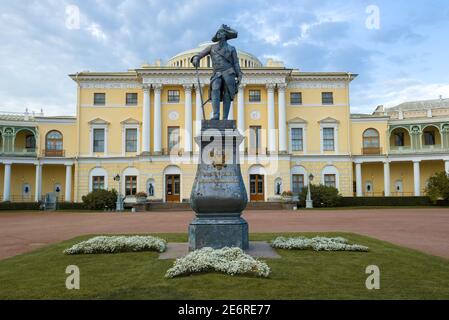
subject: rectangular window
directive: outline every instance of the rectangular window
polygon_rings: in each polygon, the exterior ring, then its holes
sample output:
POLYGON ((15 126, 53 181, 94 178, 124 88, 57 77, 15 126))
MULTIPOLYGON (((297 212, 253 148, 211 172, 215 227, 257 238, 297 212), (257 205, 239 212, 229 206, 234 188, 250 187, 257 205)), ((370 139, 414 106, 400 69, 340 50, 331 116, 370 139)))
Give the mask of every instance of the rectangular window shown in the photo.
POLYGON ((180 101, 180 91, 178 90, 168 90, 168 100, 166 100, 170 103, 179 103, 180 101))
POLYGON ((424 131, 424 144, 427 145, 435 145, 435 135, 434 131, 424 131))
POLYGON ((138 94, 136 93, 126 93, 126 105, 137 105, 138 101, 138 94))
POLYGON ((333 93, 331 92, 322 92, 322 104, 324 105, 333 104, 334 102, 333 97, 333 93))
POLYGON ((302 193, 301 192, 304 187, 304 175, 302 174, 293 174, 292 177, 292 192, 296 194, 302 193))
POLYGON ((105 129, 94 129, 93 132, 93 152, 104 152, 105 129))
POLYGON ((168 127, 168 150, 170 154, 172 151, 173 150, 177 151, 179 149, 180 139, 180 128, 178 127, 168 127))
POLYGON ((326 151, 334 151, 335 149, 334 132, 334 128, 323 128, 323 150, 326 151))
POLYGON ((105 93, 94 93, 94 105, 105 105, 105 93))
POLYGON ((127 196, 131 196, 136 195, 137 191, 137 176, 125 176, 125 195, 127 196))
POLYGON ((404 132, 397 132, 399 133, 395 133, 395 146, 404 146, 404 132))
POLYGON ((261 145, 261 126, 250 126, 250 145, 249 143, 250 150, 250 154, 260 154, 262 146, 261 145))
POLYGON ((261 91, 259 90, 249 90, 249 102, 261 102, 261 91))
POLYGON ((291 131, 292 151, 303 151, 303 129, 301 128, 292 128, 291 131))
POLYGON ((133 128, 129 128, 131 129, 126 129, 126 152, 137 152, 137 129, 133 128))
POLYGON ((324 177, 324 185, 327 186, 336 188, 336 175, 334 174, 325 174, 324 177))
POLYGON ((103 176, 93 176, 92 179, 92 189, 95 190, 100 190, 105 188, 104 181, 105 183, 105 177, 103 176))
POLYGON ((302 103, 302 93, 300 92, 291 92, 290 95, 290 104, 293 105, 301 105, 302 103))

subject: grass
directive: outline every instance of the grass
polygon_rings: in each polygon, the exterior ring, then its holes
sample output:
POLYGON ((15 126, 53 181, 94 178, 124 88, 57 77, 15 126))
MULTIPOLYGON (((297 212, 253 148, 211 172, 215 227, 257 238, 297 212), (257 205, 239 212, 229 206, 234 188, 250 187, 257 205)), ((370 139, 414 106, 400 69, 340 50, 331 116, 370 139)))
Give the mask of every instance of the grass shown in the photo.
MULTIPOLYGON (((353 243, 369 246, 371 251, 367 253, 353 252, 324 252, 277 250, 282 259, 264 259, 273 271, 268 279, 246 276, 230 276, 216 273, 200 274, 172 279, 165 279, 164 275, 167 269, 171 267, 173 260, 159 260, 156 252, 87 255, 69 256, 62 254, 63 250, 75 243, 91 237, 85 236, 45 247, 36 251, 0 261, 0 299, 449 299, 449 260, 433 256, 378 240, 353 234, 341 233, 302 233, 301 235, 345 236, 353 243), (66 290, 65 285, 65 270, 68 265, 76 265, 80 268, 81 282, 81 290, 66 290), (365 286, 366 277, 365 268, 374 264, 380 267, 380 290, 367 290, 365 286)), ((174 242, 187 242, 187 234, 153 234, 174 242)), ((251 240, 270 240, 279 235, 296 236, 301 234, 251 234, 251 240)))

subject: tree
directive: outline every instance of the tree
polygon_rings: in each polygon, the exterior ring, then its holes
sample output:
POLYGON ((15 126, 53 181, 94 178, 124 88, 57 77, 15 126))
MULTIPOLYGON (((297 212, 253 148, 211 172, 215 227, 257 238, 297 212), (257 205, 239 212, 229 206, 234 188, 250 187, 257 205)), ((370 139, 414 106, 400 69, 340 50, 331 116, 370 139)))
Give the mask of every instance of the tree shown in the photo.
POLYGON ((82 197, 82 200, 86 207, 91 210, 95 210, 114 209, 116 204, 117 198, 117 194, 116 190, 109 191, 100 189, 101 190, 95 190, 82 197))
POLYGON ((439 172, 430 177, 426 186, 425 191, 432 201, 436 201, 440 199, 449 200, 449 178, 445 171, 439 172))

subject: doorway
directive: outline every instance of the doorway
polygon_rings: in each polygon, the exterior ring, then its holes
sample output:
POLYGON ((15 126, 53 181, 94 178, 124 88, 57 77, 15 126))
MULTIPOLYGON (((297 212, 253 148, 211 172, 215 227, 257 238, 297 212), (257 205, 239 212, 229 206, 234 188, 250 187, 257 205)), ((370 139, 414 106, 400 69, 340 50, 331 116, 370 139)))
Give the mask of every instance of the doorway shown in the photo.
POLYGON ((250 200, 251 202, 255 202, 264 201, 264 175, 258 174, 251 174, 250 177, 250 200))
POLYGON ((166 202, 180 202, 180 175, 166 175, 166 180, 165 178, 166 184, 166 202))

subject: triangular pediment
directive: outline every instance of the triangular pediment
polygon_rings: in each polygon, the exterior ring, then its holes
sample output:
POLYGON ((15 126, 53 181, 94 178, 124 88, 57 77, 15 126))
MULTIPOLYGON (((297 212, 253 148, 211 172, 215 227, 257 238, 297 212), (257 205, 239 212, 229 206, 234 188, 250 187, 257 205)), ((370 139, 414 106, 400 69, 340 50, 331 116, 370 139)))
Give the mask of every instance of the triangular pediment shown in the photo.
POLYGON ((121 124, 139 124, 141 123, 137 120, 133 118, 127 118, 127 119, 122 121, 121 124))
POLYGON ((319 123, 339 123, 339 121, 338 120, 331 117, 327 117, 319 121, 319 123))
POLYGON ((103 119, 99 118, 96 118, 94 119, 90 121, 89 120, 89 124, 93 125, 91 124, 107 125, 109 124, 109 122, 103 119))
POLYGON ((286 123, 290 124, 303 124, 307 123, 307 121, 299 117, 295 117, 295 118, 291 119, 286 123))

